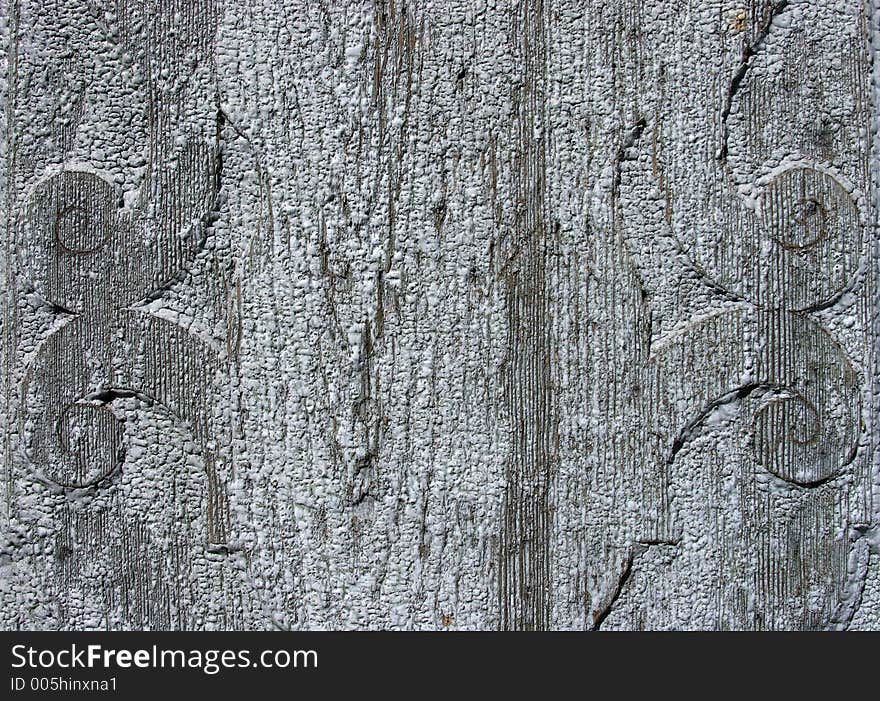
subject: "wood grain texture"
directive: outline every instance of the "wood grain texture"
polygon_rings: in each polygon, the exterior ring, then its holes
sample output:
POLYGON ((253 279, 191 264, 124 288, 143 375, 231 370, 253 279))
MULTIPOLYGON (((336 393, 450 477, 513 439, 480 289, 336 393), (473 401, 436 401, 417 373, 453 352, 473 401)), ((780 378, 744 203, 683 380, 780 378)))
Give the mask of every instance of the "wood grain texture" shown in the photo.
POLYGON ((0 555, 0 626, 12 629, 807 629, 880 627, 880 464, 875 446, 878 366, 878 8, 858 0, 620 0, 280 2, 273 0, 9 0, 2 9, 3 306, 0 432, 4 469, 0 555))

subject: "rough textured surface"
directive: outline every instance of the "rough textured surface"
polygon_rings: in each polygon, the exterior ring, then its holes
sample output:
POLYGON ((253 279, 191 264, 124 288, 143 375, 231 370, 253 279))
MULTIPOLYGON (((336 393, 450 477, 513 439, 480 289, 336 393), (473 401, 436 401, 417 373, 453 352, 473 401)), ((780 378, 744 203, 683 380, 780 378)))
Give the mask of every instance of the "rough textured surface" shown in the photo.
POLYGON ((280 2, 276 0, 8 0, 2 11, 2 289, 0 626, 15 629, 187 628, 742 629, 880 628, 880 463, 875 449, 880 339, 877 218, 880 187, 880 12, 861 0, 685 0, 280 2))

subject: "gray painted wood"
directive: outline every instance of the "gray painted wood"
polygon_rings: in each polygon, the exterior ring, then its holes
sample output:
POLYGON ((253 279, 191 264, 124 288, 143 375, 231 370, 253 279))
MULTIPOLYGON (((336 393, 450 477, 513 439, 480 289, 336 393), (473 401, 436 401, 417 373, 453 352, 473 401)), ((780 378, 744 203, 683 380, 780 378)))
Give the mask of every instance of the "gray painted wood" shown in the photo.
POLYGON ((877 365, 877 11, 860 1, 715 0, 336 2, 105 0, 79 2, 12 0, 3 7, 3 274, 2 417, 3 470, 0 621, 4 628, 811 629, 880 626, 879 467, 874 449, 877 365))

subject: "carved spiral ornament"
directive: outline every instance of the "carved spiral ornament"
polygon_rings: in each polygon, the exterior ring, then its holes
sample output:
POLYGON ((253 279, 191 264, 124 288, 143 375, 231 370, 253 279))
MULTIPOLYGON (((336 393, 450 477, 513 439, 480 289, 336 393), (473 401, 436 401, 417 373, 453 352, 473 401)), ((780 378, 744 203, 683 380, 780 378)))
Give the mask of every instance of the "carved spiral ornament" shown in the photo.
POLYGON ((123 427, 119 411, 113 412, 109 402, 124 395, 165 407, 206 439, 203 428, 205 374, 217 368, 216 356, 175 324, 139 313, 131 308, 184 270, 201 245, 202 231, 216 199, 217 183, 213 175, 211 146, 199 142, 186 144, 178 155, 177 183, 171 193, 153 191, 152 204, 125 211, 113 184, 93 172, 63 171, 38 182, 27 202, 21 229, 24 271, 39 295, 61 315, 61 322, 38 348, 25 373, 21 394, 29 429, 24 432, 28 455, 42 477, 62 487, 79 488, 94 485, 113 473, 124 462, 123 427), (190 211, 175 205, 174 201, 190 202, 190 211), (134 365, 146 363, 145 370, 135 372, 134 365), (146 384, 132 388, 130 382, 146 384))
POLYGON ((827 305, 835 300, 855 278, 862 250, 863 228, 858 209, 851 195, 838 179, 818 169, 797 166, 786 170, 774 177, 765 188, 760 198, 758 230, 760 234, 751 250, 746 249, 751 265, 745 278, 745 286, 752 300, 761 306, 793 311, 827 305))
POLYGON ((787 482, 803 487, 816 487, 839 475, 854 459, 857 447, 859 419, 853 408, 858 406, 858 392, 854 384, 826 392, 821 404, 798 391, 786 388, 768 391, 759 401, 752 420, 752 448, 756 462, 770 473, 787 482))
MULTIPOLYGON (((754 373, 749 385, 719 388, 725 393, 738 392, 747 398, 743 409, 752 416, 750 451, 757 464, 780 479, 801 487, 819 486, 840 473, 854 459, 861 423, 858 377, 845 351, 809 312, 832 305, 857 277, 864 228, 856 201, 838 177, 819 168, 797 164, 775 173, 761 189, 755 214, 745 209, 742 236, 725 230, 724 237, 735 254, 698 261, 712 284, 751 303, 755 340, 744 347, 742 339, 731 339, 731 352, 748 357, 754 373)), ((701 248, 681 246, 697 255, 701 248)))
MULTIPOLYGON (((113 186, 93 173, 67 171, 52 176, 37 186, 29 199, 24 233, 30 255, 25 261, 29 279, 44 299, 69 314, 65 324, 42 344, 27 371, 22 394, 34 423, 28 447, 32 462, 42 467, 42 476, 62 487, 77 488, 93 485, 114 472, 124 457, 123 426, 106 404, 89 400, 88 393, 95 372, 110 356, 108 329, 114 324, 114 313, 119 305, 114 299, 117 276, 113 273, 119 240, 127 237, 120 230, 113 186)), ((126 275, 116 300, 129 301, 146 287, 135 275, 126 275)))

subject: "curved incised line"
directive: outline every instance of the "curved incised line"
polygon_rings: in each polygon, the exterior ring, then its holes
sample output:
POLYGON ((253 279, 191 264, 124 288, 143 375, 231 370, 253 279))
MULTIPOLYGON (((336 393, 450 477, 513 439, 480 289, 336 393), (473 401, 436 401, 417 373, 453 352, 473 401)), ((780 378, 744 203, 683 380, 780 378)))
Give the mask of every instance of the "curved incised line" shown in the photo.
POLYGON ((741 57, 740 64, 730 83, 721 115, 722 139, 722 144, 716 155, 716 159, 722 162, 726 162, 728 153, 729 131, 727 122, 732 110, 732 102, 748 72, 751 63, 751 59, 761 48, 765 42, 772 26, 773 20, 785 11, 789 4, 789 0, 781 0, 776 5, 771 6, 770 15, 766 23, 757 36, 753 43, 744 46, 741 57))
POLYGON ((667 466, 672 465, 681 449, 692 439, 697 430, 710 415, 723 406, 739 401, 748 397, 756 391, 765 390, 780 389, 775 385, 760 383, 753 383, 744 385, 724 394, 709 402, 698 415, 689 422, 681 431, 673 443, 670 453, 666 461, 667 466))
MULTIPOLYGON (((718 296, 729 301, 736 302, 751 301, 713 279, 702 267, 687 254, 685 246, 674 232, 670 232, 670 237, 682 261, 701 283, 718 296)), ((621 142, 615 158, 612 179, 612 193, 615 197, 620 186, 621 177, 621 164, 627 161, 626 152, 639 143, 647 126, 645 118, 640 118, 628 132, 626 137, 621 142)), ((625 246, 629 252, 629 245, 624 242, 625 246)))
MULTIPOLYGON (((704 422, 715 412, 723 406, 737 402, 747 398, 756 392, 772 391, 791 394, 791 390, 779 384, 767 383, 750 383, 741 386, 716 398, 707 404, 680 432, 673 444, 666 461, 666 466, 672 466, 678 454, 695 435, 704 422)), ((769 470, 771 474, 787 483, 799 488, 812 489, 831 482, 839 477, 842 470, 854 461, 858 451, 857 444, 836 469, 829 475, 813 480, 795 480, 769 470)), ((798 393, 794 393, 789 399, 797 398, 805 402, 817 418, 817 410, 798 393)), ((797 445, 806 445, 818 441, 818 435, 803 441, 792 439, 797 445)))
MULTIPOLYGON (((55 429, 58 441, 65 453, 71 453, 68 442, 63 436, 62 432, 61 423, 71 409, 78 406, 89 407, 106 410, 107 406, 112 402, 121 399, 137 399, 149 407, 160 410, 172 418, 180 425, 189 427, 189 422, 175 411, 152 396, 142 391, 124 387, 112 387, 89 393, 68 405, 57 419, 55 429)), ((117 472, 125 460, 125 447, 123 443, 118 451, 116 457, 117 462, 113 469, 92 479, 75 484, 65 483, 51 477, 47 477, 52 483, 65 489, 82 489, 96 486, 117 472)), ((123 425, 127 419, 111 414, 116 422, 123 425)))
POLYGON ((781 237, 769 237, 783 248, 790 251, 805 251, 815 246, 827 237, 827 209, 816 197, 809 197, 795 203, 795 210, 799 213, 794 216, 794 222, 806 228, 809 222, 808 217, 817 212, 820 218, 819 231, 813 238, 804 243, 799 244, 788 241, 781 237))
POLYGON ((82 219, 82 224, 83 228, 89 228, 91 224, 91 217, 86 209, 77 205, 70 205, 62 208, 59 207, 54 219, 53 226, 53 236, 55 241, 64 254, 75 256, 83 256, 95 253, 105 247, 111 236, 111 232, 105 233, 94 246, 87 248, 72 248, 66 244, 60 235, 59 229, 59 225, 63 217, 71 212, 75 212, 79 214, 82 219))
POLYGON ((789 401, 794 400, 800 401, 804 405, 811 416, 815 428, 811 431, 809 436, 802 440, 795 436, 790 438, 791 442, 800 446, 814 445, 819 442, 821 433, 821 422, 819 418, 819 414, 813 403, 808 400, 799 393, 793 393, 791 396, 778 398, 770 402, 760 409, 760 413, 766 411, 772 407, 781 405, 789 401))
POLYGON ((210 160, 211 173, 210 190, 206 209, 197 220, 192 222, 189 228, 182 231, 188 234, 195 232, 198 236, 188 257, 179 269, 157 281, 153 288, 139 299, 132 302, 132 306, 143 304, 158 300, 176 284, 184 280, 189 271, 189 267, 192 262, 204 248, 208 238, 209 230, 218 218, 217 210, 220 204, 223 173, 222 151, 220 147, 222 137, 221 134, 224 121, 222 113, 217 114, 216 135, 213 147, 206 155, 210 160))

